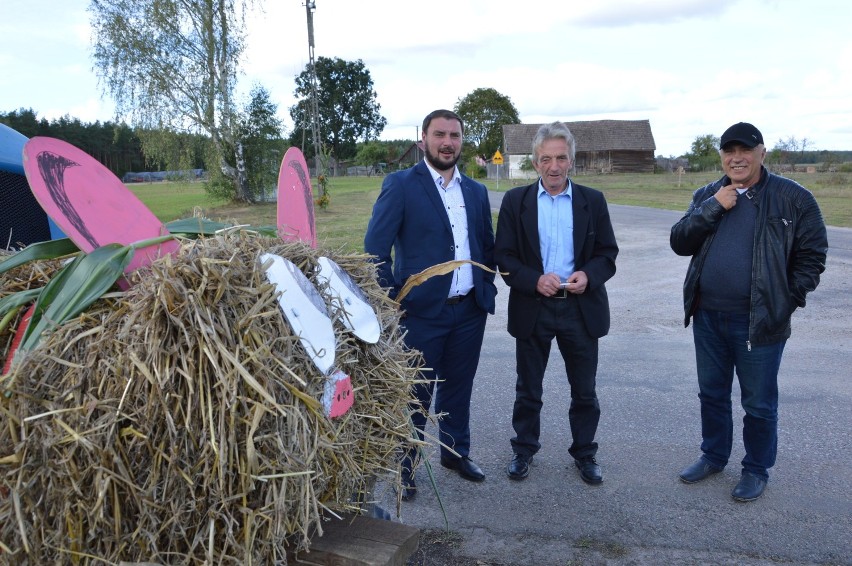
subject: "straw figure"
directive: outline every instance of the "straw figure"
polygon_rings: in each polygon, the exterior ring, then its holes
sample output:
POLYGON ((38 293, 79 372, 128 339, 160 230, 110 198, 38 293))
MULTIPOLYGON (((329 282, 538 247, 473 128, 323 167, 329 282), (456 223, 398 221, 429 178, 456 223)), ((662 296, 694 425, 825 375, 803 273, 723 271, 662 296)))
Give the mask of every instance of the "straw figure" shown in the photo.
MULTIPOLYGON (((420 356, 403 346, 397 307, 376 283, 374 268, 363 255, 340 255, 247 232, 183 241, 180 252, 134 273, 128 291, 107 293, 81 315, 52 330, 37 347, 26 353, 0 381, 0 564, 286 564, 288 551, 309 549, 309 537, 322 532, 323 514, 361 510, 374 477, 398 472, 399 451, 411 436, 409 409, 410 389, 419 374, 420 356), (355 405, 335 420, 325 416, 321 400, 326 377, 317 370, 280 312, 275 288, 266 279, 257 258, 265 252, 281 255, 296 264, 314 283, 318 256, 327 255, 348 272, 368 297, 383 327, 378 344, 361 342, 335 319, 336 351, 335 366, 351 376, 355 405)), ((37 261, 0 275, 0 298, 23 287, 44 285, 58 265, 37 261)), ((0 353, 7 354, 14 323, 0 331, 0 353)), ((332 300, 322 285, 317 285, 327 302, 332 300)))

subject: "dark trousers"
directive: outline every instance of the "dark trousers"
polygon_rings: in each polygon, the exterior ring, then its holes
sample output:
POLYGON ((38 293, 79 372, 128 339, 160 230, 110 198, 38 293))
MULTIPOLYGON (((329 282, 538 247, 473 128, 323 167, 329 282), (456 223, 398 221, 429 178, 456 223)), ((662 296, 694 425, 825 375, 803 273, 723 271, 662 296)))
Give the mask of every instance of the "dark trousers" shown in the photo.
MULTIPOLYGON (((405 339, 406 345, 422 352, 425 369, 422 377, 429 382, 415 386, 415 394, 419 402, 421 411, 414 410, 412 420, 422 440, 430 405, 434 402, 435 414, 446 413, 439 422, 439 440, 462 456, 470 455, 470 405, 474 378, 478 364, 484 335, 487 313, 478 306, 471 293, 467 298, 455 305, 445 305, 438 317, 427 319, 408 314, 403 322, 407 332, 405 339)), ((440 454, 445 458, 457 458, 442 445, 440 454)))
POLYGON ((594 440, 600 416, 600 409, 595 390, 598 359, 598 340, 589 335, 582 318, 576 297, 570 296, 564 299, 543 298, 540 313, 532 334, 528 339, 516 339, 517 381, 512 423, 516 436, 510 440, 515 453, 531 456, 540 449, 540 413, 542 405, 543 379, 552 343, 554 337, 564 362, 571 393, 571 400, 568 416, 572 437, 569 453, 575 459, 596 455, 598 445, 594 440))
POLYGON ((741 393, 741 403, 745 413, 743 420, 743 441, 746 454, 742 461, 743 469, 764 478, 768 478, 768 470, 775 465, 777 451, 778 391, 777 377, 786 340, 766 345, 749 345, 749 313, 727 313, 698 309, 693 317, 693 332, 695 344, 701 412, 703 457, 714 466, 721 468, 727 464, 732 448, 733 429, 732 386, 734 374, 738 377, 741 393))

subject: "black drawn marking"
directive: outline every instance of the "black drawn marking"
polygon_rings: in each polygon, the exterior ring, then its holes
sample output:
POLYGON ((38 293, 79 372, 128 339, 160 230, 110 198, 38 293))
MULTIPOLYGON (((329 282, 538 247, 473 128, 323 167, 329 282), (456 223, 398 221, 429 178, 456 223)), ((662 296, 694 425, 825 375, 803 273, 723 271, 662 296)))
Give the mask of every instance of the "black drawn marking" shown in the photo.
POLYGON ((68 197, 64 183, 64 172, 69 167, 80 166, 80 164, 64 157, 48 151, 43 151, 37 155, 36 159, 41 176, 52 199, 65 217, 92 247, 97 249, 100 245, 88 229, 68 197))
POLYGON ((288 164, 289 167, 295 171, 302 185, 303 194, 308 214, 312 240, 315 239, 315 229, 314 206, 310 189, 310 182, 299 160, 291 160, 288 164))

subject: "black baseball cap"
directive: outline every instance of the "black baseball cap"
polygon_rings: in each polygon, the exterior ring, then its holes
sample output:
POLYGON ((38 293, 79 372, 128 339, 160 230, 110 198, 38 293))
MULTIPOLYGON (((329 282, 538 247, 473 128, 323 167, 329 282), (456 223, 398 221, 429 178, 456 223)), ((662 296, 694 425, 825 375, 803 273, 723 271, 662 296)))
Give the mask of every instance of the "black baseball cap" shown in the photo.
POLYGON ((753 148, 764 142, 761 132, 751 123, 740 122, 728 128, 722 135, 720 143, 720 148, 725 148, 725 146, 733 142, 738 142, 750 148, 753 148))

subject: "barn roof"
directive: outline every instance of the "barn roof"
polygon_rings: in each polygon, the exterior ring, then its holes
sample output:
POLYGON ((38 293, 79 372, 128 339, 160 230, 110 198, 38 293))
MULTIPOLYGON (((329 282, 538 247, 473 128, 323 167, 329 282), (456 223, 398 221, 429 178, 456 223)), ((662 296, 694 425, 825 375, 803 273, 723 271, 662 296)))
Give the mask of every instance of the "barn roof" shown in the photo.
MULTIPOLYGON (((576 152, 607 151, 655 151, 656 147, 648 120, 597 120, 588 121, 564 122, 572 132, 577 142, 576 152)), ((514 124, 502 126, 505 152, 509 154, 530 154, 533 137, 542 124, 514 124)))

